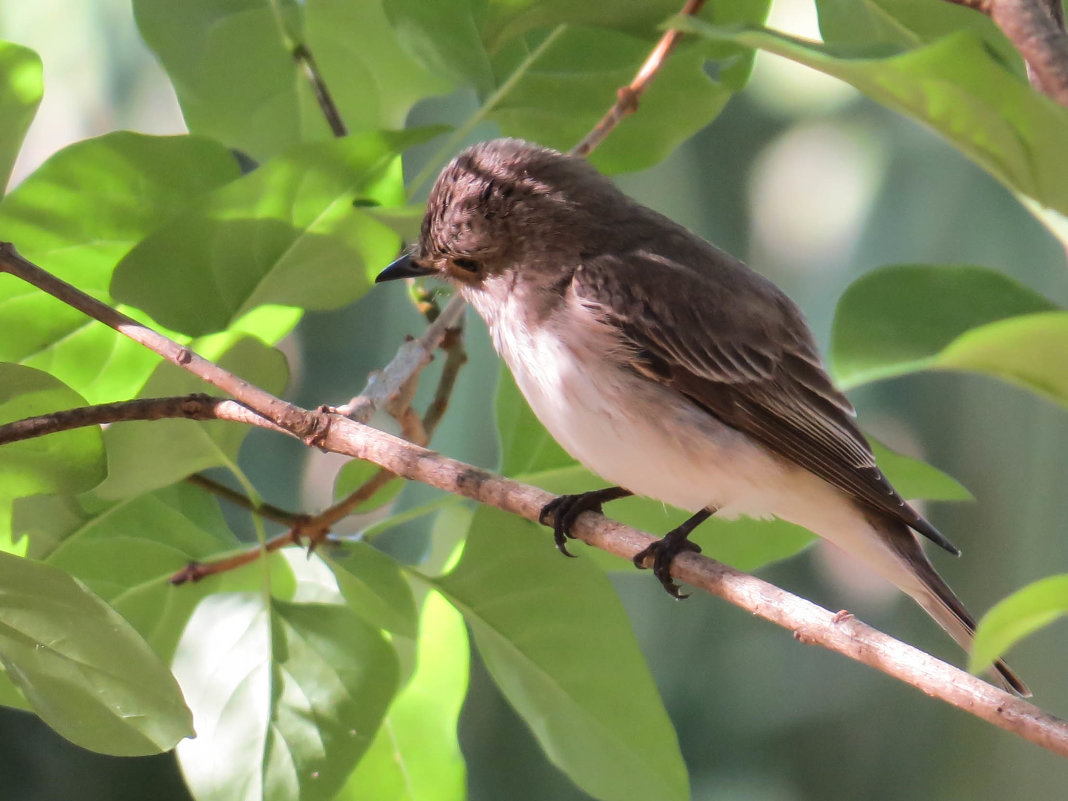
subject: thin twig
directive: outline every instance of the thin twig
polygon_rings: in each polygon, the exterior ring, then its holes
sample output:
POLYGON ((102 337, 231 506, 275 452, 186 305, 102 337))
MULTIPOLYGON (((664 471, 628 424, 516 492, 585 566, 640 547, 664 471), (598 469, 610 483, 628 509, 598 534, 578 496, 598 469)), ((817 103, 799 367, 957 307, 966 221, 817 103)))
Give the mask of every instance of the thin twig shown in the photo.
POLYGON ((465 309, 465 303, 460 295, 455 295, 421 337, 404 343, 389 364, 382 370, 372 375, 362 393, 337 410, 354 420, 366 423, 379 408, 383 407, 411 378, 430 362, 433 353, 440 343, 448 330, 456 326, 465 309))
POLYGON ((948 0, 957 4, 967 6, 990 16, 1026 61, 1030 81, 1038 89, 1064 106, 1068 106, 1068 35, 1065 31, 1063 10, 1060 0, 948 0))
POLYGON ((301 67, 312 88, 318 104, 334 136, 339 138, 348 135, 348 130, 318 68, 317 63, 310 49, 305 44, 301 43, 295 46, 293 50, 293 57, 301 67))
MULTIPOLYGON (((672 29, 663 35, 630 84, 619 88, 616 101, 608 111, 587 135, 569 151, 572 156, 586 157, 592 153, 620 122, 623 118, 637 110, 641 96, 652 82, 683 34, 679 31, 672 29)), ((706 0, 687 0, 679 14, 692 16, 697 14, 706 0)))
POLYGON ((185 479, 187 483, 196 486, 237 506, 268 520, 292 527, 299 525, 307 516, 288 511, 268 503, 255 504, 244 494, 201 474, 192 474, 185 479))
MULTIPOLYGON (((385 469, 380 469, 342 500, 314 515, 306 516, 293 516, 290 521, 281 521, 291 525, 290 530, 267 541, 264 548, 253 548, 241 555, 205 562, 192 563, 171 577, 171 584, 181 584, 242 567, 269 553, 289 545, 302 546, 306 541, 312 550, 326 540, 333 526, 346 517, 394 480, 401 480, 395 474, 385 469)), ((467 359, 462 340, 462 330, 458 327, 448 331, 440 346, 447 354, 434 398, 421 421, 413 417, 410 394, 400 393, 392 403, 405 407, 394 411, 394 415, 402 425, 402 435, 405 440, 421 445, 428 444, 446 409, 459 371, 467 359)), ((234 493, 243 507, 252 509, 253 504, 238 493, 234 493)), ((201 476, 194 476, 189 479, 205 480, 201 476)), ((252 511, 263 513, 263 506, 252 511)), ((223 490, 232 491, 219 485, 223 490)))

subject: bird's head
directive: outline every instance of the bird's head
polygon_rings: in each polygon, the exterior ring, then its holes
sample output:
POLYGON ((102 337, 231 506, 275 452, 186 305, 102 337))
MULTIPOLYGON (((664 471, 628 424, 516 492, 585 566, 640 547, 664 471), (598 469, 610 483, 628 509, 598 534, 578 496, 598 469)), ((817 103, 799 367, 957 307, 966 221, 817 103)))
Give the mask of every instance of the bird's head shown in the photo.
POLYGON ((584 160, 517 139, 500 139, 472 146, 458 155, 440 174, 430 194, 418 244, 380 273, 375 282, 418 276, 436 276, 457 285, 466 294, 480 290, 488 280, 503 277, 513 283, 524 272, 536 271, 538 265, 560 265, 576 257, 565 252, 574 240, 574 235, 562 237, 560 232, 582 230, 582 216, 588 213, 586 198, 598 194, 588 187, 615 189, 584 160))

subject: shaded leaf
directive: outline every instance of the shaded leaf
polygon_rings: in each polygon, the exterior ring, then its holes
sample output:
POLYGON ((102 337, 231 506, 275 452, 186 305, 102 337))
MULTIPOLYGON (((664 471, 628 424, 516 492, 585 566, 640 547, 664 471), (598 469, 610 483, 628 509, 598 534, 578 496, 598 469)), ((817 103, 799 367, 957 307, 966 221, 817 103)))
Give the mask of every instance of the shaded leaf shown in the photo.
POLYGON ((1064 405, 1068 404, 1068 312, 1054 311, 1057 307, 1043 296, 994 271, 976 267, 903 266, 883 268, 856 280, 839 302, 832 333, 831 359, 840 383, 846 387, 926 369, 957 369, 984 373, 1019 385, 1064 405))
MULTIPOLYGON (((505 135, 522 137, 565 151, 582 139, 612 104, 617 89, 629 83, 651 48, 646 39, 602 28, 568 27, 528 69, 516 84, 489 113, 505 135)), ((641 101, 641 114, 630 115, 590 158, 605 173, 643 169, 661 160, 685 140, 709 123, 720 111, 732 93, 714 82, 702 69, 707 56, 699 45, 685 42, 676 48, 641 101)))
MULTIPOLYGON (((346 0, 306 0, 304 8, 306 37, 321 72, 349 130, 404 128, 410 108, 424 98, 448 92, 452 87, 441 70, 425 68, 420 60, 402 46, 403 32, 394 29, 387 17, 388 7, 384 0, 366 0, 357 4, 346 0)), ((317 104, 312 106, 309 93, 304 92, 303 118, 323 116, 317 104)), ((435 9, 440 3, 422 5, 435 9)))
POLYGON ((1019 641, 1068 613, 1068 575, 1063 574, 1045 578, 1029 584, 998 603, 985 614, 979 622, 969 661, 969 670, 977 674, 991 667, 992 663, 1019 641))
MULTIPOLYGON (((47 544, 39 542, 39 526, 52 524, 40 516, 49 512, 33 499, 22 509, 16 504, 16 529, 31 539, 31 553, 46 551, 47 563, 73 574, 117 610, 145 637, 161 657, 169 659, 194 608, 203 597, 212 592, 256 589, 263 580, 263 567, 258 564, 177 587, 168 580, 191 562, 205 562, 252 546, 240 544, 227 527, 216 500, 206 492, 187 484, 179 484, 118 503, 104 503, 84 495, 76 509, 67 511, 73 523, 60 541, 47 544)), ((272 589, 282 595, 284 585, 292 581, 280 559, 271 558, 272 589)), ((60 501, 75 505, 72 499, 52 499, 51 509, 60 501)))
POLYGON ((435 74, 447 76, 454 85, 471 85, 481 94, 488 94, 493 87, 494 79, 488 57, 481 39, 480 16, 476 7, 484 4, 470 0, 440 0, 431 4, 418 0, 383 0, 384 10, 403 48, 435 74))
MULTIPOLYGON (((300 6, 295 0, 185 0, 178 4, 165 0, 133 0, 133 11, 142 37, 159 59, 174 85, 187 126, 192 132, 205 134, 249 153, 258 161, 301 141, 301 118, 298 92, 303 82, 290 51, 294 43, 286 28, 293 24, 299 30, 300 6)), ((320 138, 330 136, 326 124, 320 119, 320 138)))
POLYGON ((339 795, 339 801, 461 801, 466 797, 465 764, 457 739, 457 728, 461 708, 468 686, 469 645, 463 618, 438 593, 431 593, 424 604, 420 625, 417 668, 409 683, 400 691, 374 741, 339 795))
POLYGON ((383 636, 346 607, 332 604, 295 604, 274 600, 266 603, 260 594, 232 593, 208 596, 194 613, 175 655, 174 670, 186 692, 199 737, 179 744, 178 759, 185 779, 198 801, 249 798, 309 801, 333 799, 363 753, 368 749, 397 687, 396 655, 383 636))
MULTIPOLYGON (((340 500, 347 497, 379 473, 382 469, 372 463, 354 458, 342 466, 335 479, 334 490, 334 500, 340 500)), ((391 502, 404 487, 404 482, 397 480, 391 480, 355 507, 352 513, 365 513, 391 502)))
POLYGON ((103 753, 125 756, 152 754, 169 750, 182 738, 193 735, 190 715, 174 677, 136 631, 116 612, 62 570, 0 552, 0 658, 7 673, 39 716, 60 734, 83 747, 103 753))
POLYGON ((529 523, 488 506, 477 510, 463 556, 455 571, 431 582, 463 613, 494 681, 531 728, 550 760, 586 792, 599 799, 688 799, 688 784, 675 733, 661 703, 622 607, 603 573, 587 559, 561 560, 547 535, 538 536, 529 523))
POLYGON ((420 129, 396 133, 363 133, 324 143, 298 146, 274 158, 143 240, 116 269, 111 288, 116 297, 146 311, 162 325, 197 336, 222 330, 258 305, 274 304, 332 309, 353 301, 369 288, 376 272, 395 255, 400 243, 397 234, 372 215, 352 205, 355 198, 372 198, 387 206, 404 203, 399 152, 431 135, 434 130, 420 129))
POLYGON ((11 171, 28 128, 35 114, 43 92, 42 67, 39 56, 32 50, 10 42, 0 42, 0 117, 3 121, 0 131, 0 195, 7 184, 11 171))
POLYGON ((373 625, 407 637, 415 637, 417 615, 411 587, 396 561, 366 543, 348 542, 343 546, 347 554, 336 556, 327 554, 323 557, 336 578, 339 589, 352 609, 364 619, 373 625))

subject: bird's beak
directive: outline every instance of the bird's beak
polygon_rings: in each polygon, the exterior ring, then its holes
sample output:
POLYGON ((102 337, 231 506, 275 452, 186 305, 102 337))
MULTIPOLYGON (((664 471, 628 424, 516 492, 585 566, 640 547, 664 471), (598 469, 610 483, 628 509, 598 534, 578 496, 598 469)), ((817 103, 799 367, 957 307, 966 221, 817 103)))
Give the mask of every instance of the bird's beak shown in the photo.
POLYGON ((410 254, 404 254, 389 265, 376 277, 375 283, 379 283, 404 278, 426 276, 436 272, 435 268, 421 266, 412 261, 410 254))

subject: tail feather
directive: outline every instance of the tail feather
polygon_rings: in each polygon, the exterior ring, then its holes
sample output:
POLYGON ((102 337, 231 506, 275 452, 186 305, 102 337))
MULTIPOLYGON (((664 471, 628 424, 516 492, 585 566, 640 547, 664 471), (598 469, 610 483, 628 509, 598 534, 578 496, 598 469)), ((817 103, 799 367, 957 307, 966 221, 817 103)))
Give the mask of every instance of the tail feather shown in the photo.
MULTIPOLYGON (((952 590, 937 572, 923 551, 915 534, 903 524, 892 520, 883 519, 877 522, 878 527, 918 581, 912 586, 902 586, 933 619, 966 651, 970 650, 976 626, 975 620, 952 590)), ((1031 693, 1027 686, 1002 660, 997 660, 992 669, 999 684, 1009 691, 1023 697, 1030 697, 1031 693)))

